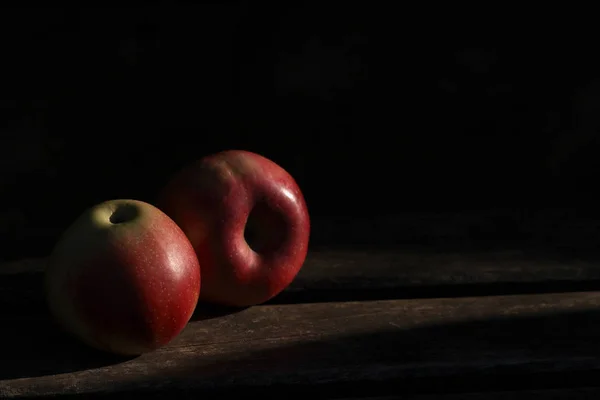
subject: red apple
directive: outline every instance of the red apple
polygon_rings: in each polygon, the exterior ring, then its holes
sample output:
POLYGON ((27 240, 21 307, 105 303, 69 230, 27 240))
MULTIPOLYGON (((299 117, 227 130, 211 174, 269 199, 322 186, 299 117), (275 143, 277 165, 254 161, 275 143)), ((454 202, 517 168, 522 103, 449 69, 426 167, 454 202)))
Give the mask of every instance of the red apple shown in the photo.
POLYGON ((310 224, 306 203, 299 187, 291 175, 273 161, 255 153, 238 150, 229 150, 205 157, 184 168, 173 176, 160 195, 157 205, 181 227, 194 247, 202 268, 202 280, 201 300, 229 306, 244 307, 262 303, 277 295, 291 283, 304 263, 308 248, 310 224))
POLYGON ((198 301, 200 286, 200 268, 193 248, 182 230, 162 211, 147 203, 134 200, 111 200, 97 205, 83 213, 65 232, 55 247, 45 274, 46 296, 50 310, 60 325, 87 344, 102 350, 122 355, 138 355, 163 346, 180 333, 190 319, 198 301))

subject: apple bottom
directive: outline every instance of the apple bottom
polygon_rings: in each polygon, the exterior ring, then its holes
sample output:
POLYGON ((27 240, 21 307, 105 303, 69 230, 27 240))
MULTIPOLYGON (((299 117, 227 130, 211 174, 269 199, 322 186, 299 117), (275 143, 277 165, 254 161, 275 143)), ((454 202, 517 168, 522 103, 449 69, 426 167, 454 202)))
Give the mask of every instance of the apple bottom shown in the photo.
POLYGON ((153 280, 147 288, 158 291, 154 294, 135 283, 138 279, 132 279, 126 275, 125 271, 115 272, 115 267, 112 272, 107 273, 111 265, 118 265, 107 261, 70 278, 62 290, 70 300, 54 307, 62 326, 87 344, 100 350, 126 355, 136 355, 154 350, 165 345, 181 332, 191 316, 193 309, 179 306, 191 303, 189 297, 197 295, 188 289, 189 285, 183 282, 170 287, 168 282, 153 280))
POLYGON ((213 265, 213 267, 203 269, 203 282, 209 282, 201 287, 200 301, 227 306, 241 308, 266 302, 278 294, 292 282, 297 274, 298 269, 297 265, 287 264, 283 261, 279 261, 277 257, 263 257, 249 249, 240 251, 236 257, 245 260, 242 268, 232 260, 213 261, 210 251, 204 250, 199 245, 197 254, 203 254, 200 258, 201 265, 213 265))

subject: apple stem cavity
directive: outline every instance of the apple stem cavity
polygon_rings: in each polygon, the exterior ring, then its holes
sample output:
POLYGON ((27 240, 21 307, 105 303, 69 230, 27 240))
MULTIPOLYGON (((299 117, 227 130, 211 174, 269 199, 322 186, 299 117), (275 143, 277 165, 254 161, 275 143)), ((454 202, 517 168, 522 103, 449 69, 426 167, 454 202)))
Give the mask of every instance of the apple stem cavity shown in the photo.
POLYGON ((134 205, 128 204, 119 204, 109 217, 110 224, 120 224, 128 222, 134 220, 139 214, 139 210, 134 205))
POLYGON ((248 216, 244 231, 244 237, 249 247, 255 252, 260 254, 275 252, 282 247, 287 237, 287 231, 288 227, 285 218, 280 213, 273 209, 263 202, 258 202, 252 209, 248 216))

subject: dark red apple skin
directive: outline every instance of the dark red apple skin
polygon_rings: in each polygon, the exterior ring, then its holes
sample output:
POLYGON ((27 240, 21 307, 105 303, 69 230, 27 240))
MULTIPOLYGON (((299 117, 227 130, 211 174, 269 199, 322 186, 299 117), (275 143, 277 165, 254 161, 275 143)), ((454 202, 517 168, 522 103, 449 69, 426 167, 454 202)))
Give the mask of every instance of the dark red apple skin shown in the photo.
POLYGON ((303 265, 307 254, 310 232, 310 221, 306 203, 301 190, 291 175, 273 161, 255 153, 239 150, 228 150, 201 159, 184 168, 173 176, 160 195, 157 205, 178 224, 186 234, 196 251, 202 270, 201 301, 237 307, 247 307, 265 302, 278 294, 292 282, 303 265), (250 212, 256 238, 253 248, 249 246, 243 235, 250 212))
POLYGON ((45 277, 47 301, 50 309, 59 324, 87 344, 101 350, 124 355, 137 355, 154 350, 167 344, 182 331, 191 317, 198 301, 200 286, 200 268, 193 248, 184 233, 166 214, 150 204, 132 200, 118 200, 103 203, 92 208, 79 217, 63 235, 51 255, 45 277), (132 220, 117 224, 112 224, 105 220, 112 210, 124 206, 137 208, 137 213, 132 220))

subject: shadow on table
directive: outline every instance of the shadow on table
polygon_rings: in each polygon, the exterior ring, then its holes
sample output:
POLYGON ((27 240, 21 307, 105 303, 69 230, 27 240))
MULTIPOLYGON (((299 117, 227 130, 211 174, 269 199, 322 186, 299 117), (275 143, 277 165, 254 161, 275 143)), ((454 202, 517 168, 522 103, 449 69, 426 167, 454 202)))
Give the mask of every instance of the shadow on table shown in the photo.
MULTIPOLYGON (((8 310, 10 317, 5 319, 0 326, 0 380, 27 377, 35 377, 87 370, 114 365, 136 358, 115 355, 93 349, 65 333, 54 322, 44 305, 40 302, 27 304, 27 308, 8 310)), ((243 309, 227 308, 205 304, 199 304, 192 319, 196 321, 216 318, 238 312, 243 309)))
POLYGON ((131 359, 102 352, 89 347, 68 335, 55 324, 46 306, 43 296, 43 275, 38 271, 19 274, 3 275, 0 290, 0 307, 3 317, 0 323, 0 380, 27 377, 34 377, 79 371, 113 365, 131 359))
MULTIPOLYGON (((385 287, 385 280, 381 279, 381 287, 377 287, 355 290, 340 288, 312 288, 304 290, 285 291, 264 304, 275 305, 359 301, 393 300, 398 299, 456 298, 463 297, 554 293, 561 292, 587 292, 600 290, 600 279, 575 281, 571 280, 561 280, 530 282, 490 282, 458 284, 418 285, 411 285, 392 287, 385 287)), ((349 287, 353 281, 359 281, 360 278, 345 280, 349 287)))
POLYGON ((244 310, 248 308, 248 307, 239 308, 200 302, 197 306, 191 318, 191 321, 200 321, 223 317, 228 315, 235 314, 244 310))
POLYGON ((34 316, 13 317, 4 320, 0 330, 0 380, 27 377, 32 377, 73 372, 108 366, 120 363, 133 358, 113 355, 93 349, 68 335, 55 324, 46 310, 39 310, 34 316))

